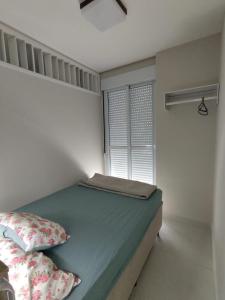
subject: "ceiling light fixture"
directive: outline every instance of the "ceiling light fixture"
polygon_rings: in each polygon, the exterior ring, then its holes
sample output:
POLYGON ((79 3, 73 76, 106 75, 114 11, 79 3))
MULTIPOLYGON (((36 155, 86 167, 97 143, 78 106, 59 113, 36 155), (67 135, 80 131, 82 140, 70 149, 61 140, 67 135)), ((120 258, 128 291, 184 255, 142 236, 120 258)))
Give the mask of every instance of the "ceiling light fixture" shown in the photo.
POLYGON ((80 8, 82 13, 84 17, 98 29, 101 31, 104 31, 125 20, 125 18, 127 14, 127 10, 123 3, 119 0, 82 0, 84 1, 80 1, 80 8))

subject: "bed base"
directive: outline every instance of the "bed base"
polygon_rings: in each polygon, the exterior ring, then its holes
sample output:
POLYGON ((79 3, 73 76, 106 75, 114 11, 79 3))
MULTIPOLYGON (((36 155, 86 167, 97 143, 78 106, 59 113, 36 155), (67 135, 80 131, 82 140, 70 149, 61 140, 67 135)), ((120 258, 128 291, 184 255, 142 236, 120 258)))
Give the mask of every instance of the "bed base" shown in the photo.
POLYGON ((137 283, 138 278, 145 263, 152 247, 159 232, 162 225, 162 208, 161 206, 155 217, 151 223, 147 231, 136 252, 127 266, 119 278, 117 282, 110 292, 106 300, 128 300, 131 294, 134 287, 137 283))

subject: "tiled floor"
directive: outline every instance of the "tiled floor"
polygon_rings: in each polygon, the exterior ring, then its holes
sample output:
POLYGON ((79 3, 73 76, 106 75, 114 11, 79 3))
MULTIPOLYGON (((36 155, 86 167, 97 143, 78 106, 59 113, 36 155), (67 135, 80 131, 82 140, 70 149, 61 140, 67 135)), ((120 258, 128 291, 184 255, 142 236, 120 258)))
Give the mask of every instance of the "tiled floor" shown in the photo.
POLYGON ((165 221, 161 230, 161 239, 158 239, 139 278, 137 286, 134 289, 130 300, 215 300, 212 267, 211 237, 209 230, 201 225, 182 220, 169 219, 165 221))

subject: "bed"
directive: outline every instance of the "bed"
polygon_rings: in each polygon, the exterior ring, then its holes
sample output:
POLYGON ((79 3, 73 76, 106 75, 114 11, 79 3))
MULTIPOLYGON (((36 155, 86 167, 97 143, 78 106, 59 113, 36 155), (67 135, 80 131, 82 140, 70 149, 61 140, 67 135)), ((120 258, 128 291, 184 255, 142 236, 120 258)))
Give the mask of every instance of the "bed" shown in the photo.
POLYGON ((68 300, 127 300, 143 266, 161 226, 162 218, 162 191, 156 190, 149 200, 142 200, 128 197, 108 192, 100 191, 75 185, 36 201, 17 210, 22 211, 31 212, 59 223, 66 228, 71 237, 68 242, 63 245, 58 246, 46 251, 45 254, 52 258, 55 263, 61 268, 78 274, 83 282, 69 295, 68 300))

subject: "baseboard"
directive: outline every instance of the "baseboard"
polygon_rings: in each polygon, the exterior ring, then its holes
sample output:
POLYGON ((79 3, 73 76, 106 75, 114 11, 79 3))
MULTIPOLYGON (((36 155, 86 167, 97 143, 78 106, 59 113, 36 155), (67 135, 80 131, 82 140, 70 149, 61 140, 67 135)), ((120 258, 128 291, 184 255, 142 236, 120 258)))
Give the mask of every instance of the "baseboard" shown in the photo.
POLYGON ((213 276, 214 280, 215 294, 215 300, 219 300, 218 296, 217 287, 217 279, 216 264, 216 258, 215 243, 214 234, 212 229, 212 252, 213 258, 212 256, 213 264, 213 276))
POLYGON ((196 225, 196 226, 204 228, 209 230, 212 231, 212 225, 208 223, 204 222, 189 218, 168 213, 164 212, 163 219, 167 220, 173 220, 181 222, 188 224, 196 225))

